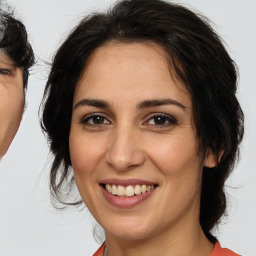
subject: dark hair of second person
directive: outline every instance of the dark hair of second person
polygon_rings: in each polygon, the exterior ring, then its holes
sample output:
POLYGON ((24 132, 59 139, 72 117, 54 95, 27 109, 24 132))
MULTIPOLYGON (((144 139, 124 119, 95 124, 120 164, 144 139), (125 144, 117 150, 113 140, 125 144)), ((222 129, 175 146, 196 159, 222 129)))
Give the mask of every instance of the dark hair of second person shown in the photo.
POLYGON ((28 87, 27 86, 28 78, 28 70, 34 63, 35 59, 33 51, 31 46, 28 41, 27 34, 25 27, 20 21, 14 18, 12 14, 4 11, 0 9, 0 49, 13 61, 15 66, 23 69, 23 74, 24 88, 28 87))
MULTIPOLYGON (((28 41, 27 34, 25 27, 19 20, 15 18, 13 13, 0 9, 0 99, 0 127, 1 125, 0 134, 0 158, 5 155, 17 131, 21 121, 24 110, 25 96, 28 81, 29 69, 34 63, 34 54, 31 46, 28 41)), ((2 3, 1 8, 6 7, 2 3)))
MULTIPOLYGON (((106 13, 97 13, 84 18, 72 32, 58 50, 54 58, 51 70, 45 91, 41 124, 44 131, 47 135, 52 153, 54 157, 51 169, 51 179, 50 184, 52 196, 64 204, 65 194, 74 183, 74 178, 71 171, 71 162, 69 152, 69 137, 74 90, 88 59, 97 48, 111 41, 123 43, 146 42, 153 42, 161 46, 167 54, 171 72, 173 76, 177 76, 179 80, 183 82, 192 98, 194 121, 200 143, 200 150, 204 155, 209 148, 214 154, 219 164, 213 168, 204 167, 202 181, 200 213, 200 223, 205 234, 209 240, 216 241, 211 232, 212 228, 219 223, 220 219, 226 211, 226 197, 224 189, 224 185, 232 170, 238 156, 238 148, 243 136, 243 113, 236 97, 237 85, 237 72, 236 65, 227 52, 223 43, 206 18, 193 12, 182 6, 161 1, 147 0, 139 0, 137 1, 121 1, 106 13)), ((82 201, 66 203, 68 204, 79 204, 82 201)))

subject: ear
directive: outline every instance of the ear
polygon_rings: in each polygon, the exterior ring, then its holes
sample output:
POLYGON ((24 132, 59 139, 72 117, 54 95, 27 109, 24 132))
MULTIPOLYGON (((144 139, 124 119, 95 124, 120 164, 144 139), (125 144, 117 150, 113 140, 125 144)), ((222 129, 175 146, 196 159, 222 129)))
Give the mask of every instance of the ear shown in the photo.
POLYGON ((204 166, 209 168, 213 168, 217 166, 221 159, 224 152, 223 149, 220 153, 218 157, 217 155, 213 153, 211 149, 208 149, 206 153, 205 159, 204 162, 204 166))

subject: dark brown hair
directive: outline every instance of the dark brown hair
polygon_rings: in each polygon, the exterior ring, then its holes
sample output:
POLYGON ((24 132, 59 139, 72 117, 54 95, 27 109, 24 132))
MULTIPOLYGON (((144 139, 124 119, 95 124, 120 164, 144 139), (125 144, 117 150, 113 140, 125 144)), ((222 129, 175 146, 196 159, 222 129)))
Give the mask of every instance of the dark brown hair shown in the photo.
MULTIPOLYGON (((200 214, 200 223, 206 235, 213 242, 214 238, 209 231, 216 225, 226 210, 226 197, 224 191, 224 184, 234 166, 238 153, 238 148, 243 136, 243 113, 235 95, 237 88, 237 74, 236 67, 226 50, 220 38, 212 28, 207 19, 182 6, 157 0, 125 0, 117 3, 107 13, 97 13, 84 18, 68 37, 58 50, 54 58, 51 71, 48 79, 45 91, 41 124, 44 131, 47 135, 54 158, 52 163, 50 184, 52 196, 62 202, 65 190, 74 184, 74 178, 70 168, 71 164, 69 152, 69 138, 74 90, 88 58, 94 50, 107 42, 114 40, 121 42, 155 42, 164 48, 168 54, 176 74, 185 85, 191 95, 193 105, 194 119, 202 152, 205 153, 207 149, 211 149, 218 159, 222 152, 223 154, 216 168, 203 168, 200 214)), ((77 204, 81 202, 74 202, 70 204, 77 204)))
POLYGON ((28 70, 34 63, 35 59, 33 51, 31 46, 28 41, 26 29, 24 25, 18 20, 14 18, 12 12, 6 12, 0 9, 0 48, 14 63, 16 67, 22 68, 23 74, 23 85, 25 89, 27 87, 28 77, 29 74, 28 70))

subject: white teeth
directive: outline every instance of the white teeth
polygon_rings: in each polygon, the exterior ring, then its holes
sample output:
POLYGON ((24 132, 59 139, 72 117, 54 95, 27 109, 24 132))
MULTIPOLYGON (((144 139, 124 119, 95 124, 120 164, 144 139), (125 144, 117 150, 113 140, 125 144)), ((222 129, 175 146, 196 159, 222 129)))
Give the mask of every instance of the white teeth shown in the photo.
POLYGON ((126 187, 125 191, 125 195, 129 197, 133 196, 134 194, 134 190, 133 186, 130 185, 126 187))
POLYGON ((106 190, 110 193, 112 193, 112 188, 108 183, 106 186, 106 190))
POLYGON ((141 186, 140 185, 136 185, 135 188, 135 193, 136 195, 141 194, 141 186))
POLYGON ((117 195, 117 189, 116 185, 112 185, 112 187, 111 191, 112 195, 117 195))
POLYGON ((142 185, 141 188, 142 193, 145 193, 146 191, 147 186, 146 185, 142 185))
POLYGON ((125 187, 120 185, 114 185, 106 184, 105 187, 107 191, 113 195, 128 197, 131 197, 135 195, 139 195, 139 194, 148 192, 154 188, 154 185, 134 185, 136 186, 129 185, 125 187))
POLYGON ((122 186, 118 185, 117 190, 117 195, 120 196, 124 196, 125 194, 125 188, 122 186))

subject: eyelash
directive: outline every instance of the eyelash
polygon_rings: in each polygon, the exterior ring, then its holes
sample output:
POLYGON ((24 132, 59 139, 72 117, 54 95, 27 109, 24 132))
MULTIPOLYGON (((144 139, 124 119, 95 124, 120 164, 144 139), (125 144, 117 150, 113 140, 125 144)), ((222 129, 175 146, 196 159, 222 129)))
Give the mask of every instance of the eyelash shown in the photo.
MULTIPOLYGON (((162 128, 169 127, 173 125, 177 124, 177 119, 167 114, 163 113, 154 113, 156 114, 152 114, 149 119, 146 120, 148 121, 143 122, 143 126, 145 124, 151 126, 153 126, 157 128, 162 128), (162 124, 156 124, 157 118, 159 119, 158 121, 162 121, 164 123, 162 124), (150 124, 150 120, 154 120, 153 121, 155 124, 150 124), (166 123, 167 121, 167 125, 166 123)), ((84 117, 83 118, 80 122, 84 125, 98 128, 106 125, 110 124, 110 122, 103 114, 99 113, 94 113, 84 117), (99 123, 89 123, 90 121, 95 122, 93 121, 97 121, 96 118, 99 118, 99 123), (106 122, 107 119, 107 124, 106 122)))
MULTIPOLYGON (((99 113, 94 113, 92 114, 91 114, 87 116, 84 117, 81 121, 81 123, 88 126, 99 127, 103 125, 107 125, 103 123, 96 124, 92 124, 88 122, 91 120, 93 120, 93 118, 97 118, 99 117, 104 120, 103 121, 104 123, 106 119, 107 121, 107 119, 103 114, 99 113)), ((109 124, 109 121, 108 122, 109 124)))
POLYGON ((151 126, 151 125, 156 127, 159 128, 169 127, 173 125, 177 124, 177 119, 167 114, 163 113, 156 113, 152 115, 146 122, 148 122, 153 119, 155 123, 156 123, 158 117, 159 118, 164 119, 161 121, 164 121, 164 124, 149 124, 147 124, 151 126), (165 123, 168 122, 168 124, 165 123))
POLYGON ((8 69, 0 68, 0 74, 5 75, 12 75, 12 72, 8 69))

